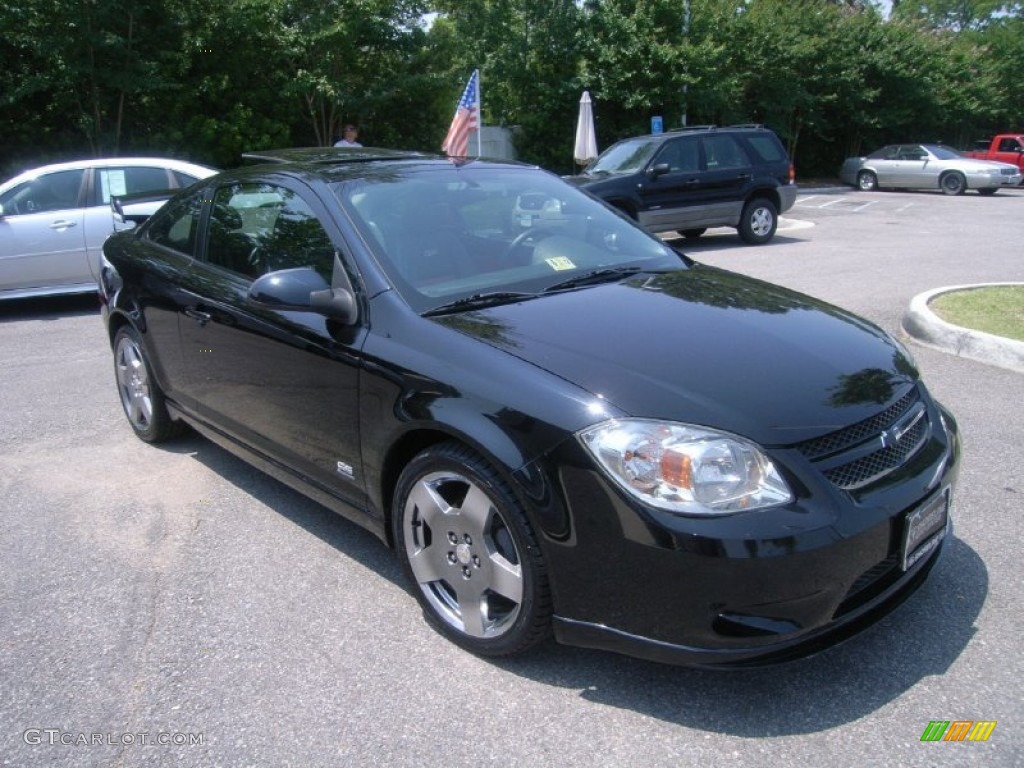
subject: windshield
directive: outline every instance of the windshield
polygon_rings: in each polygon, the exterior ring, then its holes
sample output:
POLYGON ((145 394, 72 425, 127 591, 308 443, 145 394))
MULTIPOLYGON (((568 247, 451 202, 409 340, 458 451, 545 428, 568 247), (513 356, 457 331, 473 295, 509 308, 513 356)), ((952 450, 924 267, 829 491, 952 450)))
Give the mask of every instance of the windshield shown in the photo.
POLYGON ((615 144, 607 150, 593 163, 586 169, 586 173, 591 174, 603 172, 610 173, 632 173, 642 170, 658 148, 659 143, 648 139, 631 139, 615 144))
POLYGON ((339 183, 333 189, 398 290, 417 312, 427 311, 463 298, 499 292, 535 294, 578 275, 611 267, 636 267, 654 270, 677 269, 685 266, 681 256, 660 241, 585 193, 540 169, 477 167, 468 166, 460 168, 430 169, 339 183))

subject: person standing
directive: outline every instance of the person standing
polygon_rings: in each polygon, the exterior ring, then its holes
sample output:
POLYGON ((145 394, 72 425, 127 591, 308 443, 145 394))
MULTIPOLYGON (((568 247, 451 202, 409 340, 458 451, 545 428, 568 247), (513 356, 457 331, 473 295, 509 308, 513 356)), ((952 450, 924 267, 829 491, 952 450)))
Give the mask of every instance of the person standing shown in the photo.
POLYGON ((334 145, 336 147, 361 147, 362 145, 358 141, 358 128, 352 124, 346 124, 343 129, 343 136, 341 140, 337 141, 334 145))

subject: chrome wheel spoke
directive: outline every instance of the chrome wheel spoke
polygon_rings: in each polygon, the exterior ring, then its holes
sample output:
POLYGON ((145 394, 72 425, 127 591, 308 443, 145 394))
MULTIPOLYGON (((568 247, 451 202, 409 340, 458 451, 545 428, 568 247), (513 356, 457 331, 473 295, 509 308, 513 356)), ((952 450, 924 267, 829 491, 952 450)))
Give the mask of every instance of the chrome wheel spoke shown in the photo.
POLYGON ((470 534, 477 540, 481 540, 488 529, 493 511, 493 504, 485 492, 476 485, 470 484, 468 491, 459 508, 459 513, 464 517, 464 524, 470 534))
POLYGON ((407 501, 410 520, 432 527, 447 514, 451 513, 451 508, 447 502, 437 491, 435 487, 427 482, 418 482, 414 488, 407 501))
POLYGON ((468 634, 475 637, 483 637, 493 623, 486 618, 485 614, 486 604, 483 593, 468 582, 464 582, 457 589, 460 616, 464 631, 468 634))
POLYGON ((416 580, 419 584, 424 585, 435 582, 443 578, 444 573, 443 568, 446 564, 444 548, 439 545, 431 545, 409 553, 409 562, 416 580))
POLYGON ((521 566, 512 563, 497 552, 489 556, 490 568, 489 580, 491 589, 496 593, 517 604, 521 603, 523 598, 523 580, 521 566))

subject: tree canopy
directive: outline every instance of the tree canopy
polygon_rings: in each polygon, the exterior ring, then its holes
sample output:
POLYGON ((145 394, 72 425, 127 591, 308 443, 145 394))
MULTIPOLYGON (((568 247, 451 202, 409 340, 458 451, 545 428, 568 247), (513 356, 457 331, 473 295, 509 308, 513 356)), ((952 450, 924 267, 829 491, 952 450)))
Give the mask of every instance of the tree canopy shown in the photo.
POLYGON ((832 175, 843 157, 890 141, 941 140, 956 146, 1024 125, 1024 93, 1017 84, 1024 67, 1024 3, 992 0, 895 0, 888 16, 871 0, 318 0, 47 0, 23 0, 0 8, 0 170, 3 176, 47 161, 92 155, 165 154, 224 167, 235 165, 244 150, 332 143, 344 122, 358 123, 364 144, 438 152, 462 88, 474 67, 482 70, 483 124, 511 127, 520 157, 559 172, 570 171, 577 106, 584 88, 594 100, 599 148, 628 135, 648 132, 652 116, 662 116, 665 125, 764 122, 787 142, 800 175, 832 175))

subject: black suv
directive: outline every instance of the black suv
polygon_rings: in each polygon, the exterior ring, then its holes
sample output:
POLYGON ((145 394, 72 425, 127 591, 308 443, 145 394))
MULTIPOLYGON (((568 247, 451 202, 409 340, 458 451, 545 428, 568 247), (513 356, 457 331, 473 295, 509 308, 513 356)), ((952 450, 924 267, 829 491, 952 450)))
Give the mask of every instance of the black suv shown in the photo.
POLYGON ((724 127, 700 126, 677 129, 667 133, 635 137, 618 142, 601 154, 582 174, 567 179, 613 205, 655 233, 675 231, 688 238, 700 237, 708 227, 736 227, 745 242, 758 245, 771 240, 777 228, 778 215, 793 206, 797 192, 792 164, 783 145, 772 131, 756 124, 724 127))

